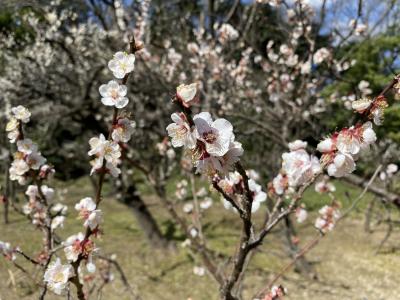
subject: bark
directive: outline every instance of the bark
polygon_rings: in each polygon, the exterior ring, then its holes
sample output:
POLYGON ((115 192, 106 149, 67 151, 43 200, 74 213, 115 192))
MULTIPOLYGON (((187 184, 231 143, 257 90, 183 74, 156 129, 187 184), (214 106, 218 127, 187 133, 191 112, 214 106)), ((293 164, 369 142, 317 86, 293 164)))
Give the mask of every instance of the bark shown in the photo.
POLYGON ((157 223, 138 192, 135 186, 131 184, 126 188, 120 201, 132 210, 139 225, 151 245, 157 248, 167 248, 173 244, 165 238, 161 232, 157 223))
MULTIPOLYGON (((368 191, 380 197, 384 198, 395 205, 399 208, 400 208, 400 195, 390 192, 383 188, 373 184, 372 184, 368 186, 368 191)), ((368 185, 368 181, 364 180, 363 178, 353 174, 350 174, 345 177, 344 178, 345 181, 353 185, 355 185, 364 188, 368 185)))

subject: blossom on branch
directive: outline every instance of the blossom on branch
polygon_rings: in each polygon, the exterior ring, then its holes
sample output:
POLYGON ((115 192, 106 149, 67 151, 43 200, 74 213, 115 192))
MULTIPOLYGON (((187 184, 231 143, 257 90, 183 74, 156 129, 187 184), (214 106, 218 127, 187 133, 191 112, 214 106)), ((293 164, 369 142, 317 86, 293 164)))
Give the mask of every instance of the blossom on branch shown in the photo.
POLYGON ((68 264, 66 265, 62 265, 60 259, 58 258, 49 265, 44 275, 44 280, 47 284, 50 289, 55 293, 59 295, 65 290, 68 284, 69 278, 74 277, 74 271, 72 266, 68 264))
POLYGON ((84 221, 84 225, 85 227, 89 227, 91 230, 95 230, 102 222, 102 211, 96 208, 96 204, 91 197, 83 198, 80 202, 75 205, 75 209, 80 212, 79 213, 79 217, 83 219, 84 221))
POLYGON ((101 101, 104 105, 109 106, 114 106, 117 108, 123 108, 128 104, 129 100, 126 96, 127 92, 127 87, 124 85, 120 85, 117 81, 113 80, 112 80, 105 84, 101 85, 99 89, 100 95, 102 96, 101 101))
POLYGON ((115 53, 113 59, 111 59, 108 63, 109 70, 110 69, 113 73, 114 77, 120 79, 124 78, 125 75, 133 71, 134 70, 135 56, 134 54, 129 54, 125 52, 119 52, 115 53))
POLYGON ((179 101, 181 101, 182 105, 188 108, 189 107, 194 103, 198 102, 198 85, 197 83, 193 83, 188 85, 183 84, 179 85, 176 89, 176 96, 179 101))
POLYGON ((181 147, 183 146, 187 148, 192 149, 196 146, 196 138, 195 134, 191 129, 189 124, 186 119, 185 115, 182 113, 172 113, 171 118, 174 123, 169 124, 166 129, 168 134, 171 138, 171 142, 173 147, 181 147))

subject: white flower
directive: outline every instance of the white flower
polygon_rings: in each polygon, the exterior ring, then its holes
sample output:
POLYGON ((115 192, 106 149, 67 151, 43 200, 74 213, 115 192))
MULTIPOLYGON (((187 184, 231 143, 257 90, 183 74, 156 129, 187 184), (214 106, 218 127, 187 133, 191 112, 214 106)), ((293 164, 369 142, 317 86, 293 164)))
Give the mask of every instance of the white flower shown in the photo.
POLYGON ((398 170, 398 166, 395 164, 389 164, 387 167, 386 172, 391 175, 395 174, 398 170))
POLYGON ((305 149, 307 145, 307 142, 302 141, 300 140, 296 140, 296 141, 289 143, 288 146, 290 151, 295 151, 301 149, 305 149))
POLYGON ((46 159, 42 156, 40 152, 33 152, 26 157, 26 162, 29 166, 31 169, 35 170, 39 170, 39 169, 42 165, 46 163, 46 159))
POLYGON ((203 158, 195 162, 194 165, 196 168, 196 173, 199 173, 207 176, 211 176, 215 175, 218 171, 223 172, 224 170, 220 160, 216 157, 212 156, 208 156, 208 157, 203 158))
POLYGON ((287 187, 288 184, 287 177, 279 173, 273 180, 272 183, 274 190, 277 195, 282 195, 285 191, 287 187))
POLYGON ((54 230, 59 227, 63 227, 63 224, 65 220, 65 217, 63 216, 57 216, 53 218, 51 225, 51 229, 54 230))
POLYGON ((339 151, 343 153, 348 153, 353 155, 357 154, 360 150, 361 148, 361 144, 360 133, 358 129, 353 127, 349 127, 351 128, 345 128, 340 131, 336 141, 336 146, 339 151))
POLYGON ((129 54, 125 52, 117 52, 116 54, 115 52, 113 59, 109 61, 108 65, 109 69, 113 72, 113 74, 116 78, 120 79, 124 78, 125 75, 133 71, 134 70, 135 56, 134 54, 129 54))
POLYGON ((259 208, 262 202, 266 201, 267 197, 267 195, 264 191, 263 193, 261 186, 254 181, 253 179, 249 179, 248 184, 249 184, 249 188, 253 195, 252 212, 252 213, 256 212, 259 208))
POLYGON ((127 118, 122 118, 120 119, 119 119, 112 132, 112 139, 116 142, 123 142, 125 143, 129 141, 134 131, 135 126, 135 122, 130 120, 127 118))
POLYGON ((240 160, 240 156, 242 156, 244 152, 242 145, 240 142, 235 141, 230 143, 228 152, 222 156, 220 160, 223 168, 223 173, 227 173, 231 169, 234 164, 240 160))
POLYGON ((166 129, 168 134, 171 138, 171 142, 173 147, 179 147, 184 146, 190 149, 192 149, 196 146, 196 142, 195 133, 191 131, 190 127, 187 121, 185 116, 183 114, 173 113, 170 118, 175 122, 168 125, 166 129))
POLYGON ((313 175, 317 174, 322 169, 317 158, 308 154, 304 149, 300 149, 287 153, 283 153, 282 156, 283 161, 282 164, 282 171, 286 174, 288 179, 288 183, 290 187, 296 187, 300 186, 304 184, 311 179, 313 175))
POLYGON ((15 250, 15 249, 11 247, 11 244, 6 242, 0 241, 0 253, 7 259, 13 261, 16 259, 15 250))
POLYGON ((194 207, 195 206, 191 203, 185 203, 183 206, 183 210, 184 212, 189 214, 190 213, 193 211, 194 207))
POLYGON ((114 106, 119 109, 124 107, 128 104, 129 100, 126 96, 127 92, 127 87, 124 85, 120 85, 117 81, 113 80, 112 80, 105 84, 101 85, 99 89, 99 91, 102 97, 101 100, 102 103, 107 106, 114 106))
POLYGON ((22 139, 24 140, 19 140, 17 143, 18 151, 23 153, 26 154, 30 154, 37 151, 37 145, 30 139, 22 139))
POLYGON ((326 139, 320 142, 317 146, 317 150, 322 153, 327 153, 332 151, 336 149, 336 147, 332 139, 330 138, 326 138, 326 139))
POLYGON ((19 131, 17 130, 15 130, 10 132, 7 134, 8 140, 9 138, 10 143, 15 143, 19 136, 19 131))
MULTIPOLYGON (((39 190, 38 192, 38 187, 35 185, 29 185, 25 193, 30 199, 35 200, 35 199, 40 197, 39 190)), ((42 185, 41 188, 41 192, 42 192, 44 197, 49 201, 52 200, 52 199, 54 195, 54 189, 51 188, 46 185, 42 185)))
POLYGON ((224 119, 218 119, 214 121, 212 120, 211 115, 207 112, 202 112, 202 113, 195 115, 193 119, 198 133, 198 139, 205 143, 206 151, 211 155, 218 156, 222 156, 227 153, 230 147, 230 144, 233 139, 233 128, 230 122, 224 119))
POLYGON ((326 48, 325 47, 318 49, 314 54, 313 59, 314 63, 319 64, 321 63, 330 57, 331 55, 330 51, 326 48))
POLYGON ((53 206, 52 206, 51 210, 55 213, 57 214, 59 213, 65 215, 68 209, 68 207, 67 206, 60 203, 58 203, 53 206))
POLYGON ((102 222, 102 214, 101 210, 97 209, 96 210, 96 205, 94 201, 89 197, 85 197, 87 198, 83 198, 80 202, 75 205, 75 209, 79 211, 79 214, 81 218, 85 220, 84 225, 85 227, 89 227, 92 231, 93 230, 102 222))
POLYGON ((29 165, 23 160, 21 159, 16 159, 12 162, 9 172, 10 170, 10 175, 14 174, 20 176, 24 175, 29 169, 29 165))
POLYGON ((106 163, 105 167, 109 174, 116 178, 121 174, 121 170, 116 166, 116 162, 106 162, 106 163))
POLYGON ((16 107, 13 107, 11 110, 13 114, 16 119, 21 121, 24 123, 28 123, 30 119, 31 114, 28 109, 21 105, 20 105, 16 107))
POLYGON ((325 205, 325 206, 320 209, 319 212, 320 216, 316 219, 315 223, 315 227, 321 231, 325 233, 328 231, 331 231, 334 227, 336 222, 340 217, 340 212, 334 207, 325 205))
POLYGON ((44 275, 44 280, 52 291, 57 294, 60 295, 64 289, 66 289, 69 280, 74 274, 73 267, 70 265, 62 265, 60 260, 58 257, 54 262, 50 263, 44 275))
POLYGON ((203 267, 195 266, 193 269, 193 273, 198 276, 204 276, 205 274, 205 268, 203 267))
POLYGON ((91 138, 89 142, 91 149, 88 153, 89 156, 96 155, 102 159, 103 157, 109 162, 114 163, 121 155, 120 148, 118 144, 112 141, 106 140, 103 134, 100 134, 99 138, 95 137, 91 138))
POLYGON ((6 131, 8 132, 12 132, 17 130, 18 128, 19 123, 18 121, 15 117, 11 117, 7 124, 6 125, 6 131))
POLYGON ((208 197, 207 197, 202 201, 201 201, 199 205, 201 209, 205 210, 211 207, 213 203, 212 198, 208 197))
POLYGON ((369 145, 374 143, 377 139, 376 135, 373 129, 372 128, 372 124, 371 122, 367 122, 363 124, 362 129, 362 139, 364 144, 369 145))
POLYGON ((190 107, 190 105, 197 101, 197 97, 198 91, 197 89, 198 85, 197 83, 193 83, 188 85, 183 84, 179 85, 176 89, 176 93, 177 97, 181 100, 183 105, 186 107, 190 107))
POLYGON ((325 180, 321 180, 315 184, 315 191, 322 194, 322 193, 329 192, 334 192, 336 189, 334 185, 330 182, 328 182, 325 180))
POLYGON ((350 154, 338 153, 331 164, 329 164, 327 169, 329 176, 340 177, 342 177, 353 172, 355 170, 356 166, 353 158, 350 154))
POLYGON ((82 251, 82 247, 81 243, 84 239, 84 237, 83 233, 79 232, 78 234, 68 237, 64 243, 63 241, 65 255, 68 261, 73 262, 75 262, 78 258, 82 251))
POLYGON ((296 219, 298 223, 303 223, 307 218, 308 214, 307 210, 301 207, 298 207, 295 212, 296 219))
POLYGON ((231 25, 227 23, 223 23, 225 24, 222 24, 218 32, 219 34, 219 38, 221 42, 221 43, 225 43, 226 41, 230 41, 238 39, 239 35, 238 31, 231 25))

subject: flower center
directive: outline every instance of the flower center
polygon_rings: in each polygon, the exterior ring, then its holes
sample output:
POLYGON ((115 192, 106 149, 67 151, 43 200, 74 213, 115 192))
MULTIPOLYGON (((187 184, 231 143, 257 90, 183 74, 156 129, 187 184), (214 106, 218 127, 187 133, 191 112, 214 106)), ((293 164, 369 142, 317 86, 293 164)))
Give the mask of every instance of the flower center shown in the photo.
POLYGON ((63 273, 61 272, 59 272, 55 274, 53 278, 53 281, 56 282, 64 282, 65 277, 63 273))
POLYGON ((206 142, 207 143, 211 144, 214 143, 217 139, 217 134, 211 131, 203 133, 203 138, 206 142))

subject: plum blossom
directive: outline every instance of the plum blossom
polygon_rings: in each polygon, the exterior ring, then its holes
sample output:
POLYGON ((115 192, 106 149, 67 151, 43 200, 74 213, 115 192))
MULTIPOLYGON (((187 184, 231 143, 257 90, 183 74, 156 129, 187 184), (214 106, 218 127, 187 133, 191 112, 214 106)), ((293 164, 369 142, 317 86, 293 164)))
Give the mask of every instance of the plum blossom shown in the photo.
POLYGON ((221 43, 224 43, 228 41, 232 41, 238 39, 239 35, 238 31, 231 25, 227 23, 223 23, 218 31, 219 35, 219 39, 221 43))
POLYGON ((177 98, 181 101, 182 105, 186 107, 189 107, 198 100, 198 85, 197 83, 193 83, 188 85, 183 84, 179 85, 176 89, 176 94, 177 98))
POLYGON ((84 239, 84 237, 83 233, 79 232, 78 234, 68 237, 64 243, 63 241, 65 255, 68 261, 73 262, 75 262, 78 258, 81 253, 82 249, 81 248, 81 243, 84 239))
POLYGON ((127 54, 129 53, 119 51, 119 52, 115 53, 113 59, 112 59, 108 62, 108 66, 109 68, 113 73, 114 77, 120 79, 124 78, 125 75, 133 71, 134 70, 135 56, 134 54, 127 54))
POLYGON ((96 204, 91 197, 87 197, 82 199, 81 198, 80 202, 75 205, 75 210, 79 211, 79 215, 84 221, 84 222, 83 226, 88 227, 92 230, 96 229, 102 221, 102 211, 96 208, 96 204))
POLYGON ((340 213, 336 206, 330 206, 326 205, 320 209, 319 212, 320 216, 316 219, 315 223, 315 227, 321 231, 321 232, 325 233, 332 230, 335 226, 336 222, 340 217, 340 213))
POLYGON ((236 141, 234 141, 230 143, 228 152, 219 159, 221 163, 222 169, 222 173, 226 174, 230 171, 233 165, 240 160, 240 156, 242 156, 244 152, 244 150, 241 143, 236 141))
POLYGON ((322 64, 321 63, 331 57, 331 52, 326 48, 324 47, 319 49, 314 53, 313 59, 314 63, 318 64, 322 64))
POLYGON ((303 207, 298 207, 297 209, 296 207, 295 214, 296 220, 298 223, 302 223, 307 219, 308 215, 308 214, 307 210, 303 207))
POLYGON ((317 158, 308 154, 304 148, 308 143, 297 141, 289 146, 295 150, 287 153, 283 153, 282 158, 283 159, 282 166, 282 170, 288 179, 288 185, 294 188, 302 185, 309 181, 313 176, 321 171, 321 167, 317 158))
POLYGON ((174 123, 169 124, 166 129, 168 134, 171 138, 171 142, 173 147, 180 147, 184 146, 192 150, 196 145, 196 140, 195 133, 191 131, 191 129, 188 123, 184 114, 172 113, 171 118, 174 123))
POLYGON ((206 272, 204 267, 198 266, 194 266, 193 271, 194 274, 198 276, 204 276, 206 272))
POLYGON ((212 198, 208 197, 207 197, 202 201, 201 201, 199 205, 201 209, 205 210, 211 207, 213 203, 212 198))
POLYGON ((327 170, 329 176, 338 177, 342 177, 353 172, 355 170, 356 166, 353 157, 349 154, 338 153, 334 158, 332 163, 328 165, 327 170))
POLYGON ((356 100, 352 102, 352 107, 356 112, 361 113, 362 113, 368 109, 371 105, 372 104, 372 100, 369 98, 361 98, 363 99, 356 100))
POLYGON ((249 179, 248 184, 249 184, 249 188, 253 195, 252 212, 252 213, 256 212, 259 208, 261 204, 261 202, 265 202, 267 198, 267 194, 266 193, 262 191, 262 187, 258 184, 252 179, 249 179))
POLYGON ((25 160, 31 169, 35 170, 39 170, 42 165, 46 163, 47 160, 42 156, 40 152, 33 152, 26 157, 25 160))
POLYGON ((216 156, 222 156, 226 154, 230 148, 230 144, 234 137, 233 134, 233 128, 230 122, 225 119, 218 119, 214 121, 212 120, 211 115, 207 112, 203 112, 194 116, 193 118, 198 134, 198 139, 205 144, 205 149, 208 154, 216 156))
POLYGON ((17 141, 17 145, 18 151, 23 153, 26 154, 32 154, 32 153, 37 151, 38 147, 37 148, 37 144, 33 143, 34 142, 30 139, 25 139, 17 141))
POLYGON ((52 205, 51 211, 57 214, 62 214, 62 215, 66 214, 66 213, 68 209, 69 208, 65 205, 60 203, 58 203, 53 206, 52 205))
POLYGON ((11 163, 10 172, 10 176, 14 174, 18 176, 21 176, 25 174, 29 169, 29 165, 22 159, 16 159, 11 163))
POLYGON ((100 95, 102 96, 101 101, 104 105, 109 106, 114 106, 119 109, 123 108, 128 104, 129 100, 126 96, 127 92, 127 87, 124 85, 120 85, 117 81, 113 80, 112 80, 105 84, 101 85, 99 89, 100 95))
POLYGON ((286 294, 286 290, 281 286, 274 286, 270 289, 272 290, 266 295, 265 296, 262 300, 280 300, 284 298, 282 297, 286 294))
POLYGON ((329 177, 325 177, 324 179, 320 181, 315 184, 315 191, 321 194, 323 193, 332 192, 336 191, 336 187, 330 182, 328 180, 329 177))
POLYGON ((112 139, 116 142, 123 142, 125 143, 129 141, 134 131, 135 126, 135 122, 130 120, 127 118, 120 118, 122 119, 118 119, 117 123, 118 124, 114 125, 114 128, 112 132, 112 139))
POLYGON ((29 110, 23 106, 21 105, 19 105, 19 106, 11 108, 11 112, 12 112, 14 118, 24 123, 28 123, 30 119, 31 114, 29 110))
POLYGON ((16 259, 16 254, 15 256, 16 250, 16 249, 11 247, 11 244, 7 242, 0 241, 0 253, 7 259, 13 261, 16 259))
POLYGON ((286 175, 282 175, 280 172, 273 180, 272 182, 272 186, 274 191, 277 195, 283 195, 288 186, 288 180, 286 175))
MULTIPOLYGON (((34 200, 41 197, 37 185, 29 185, 25 193, 29 198, 29 199, 34 200)), ((46 199, 47 201, 51 201, 54 195, 54 189, 51 188, 46 185, 41 185, 41 192, 46 199)))
POLYGON ((54 230, 58 228, 59 227, 63 227, 64 222, 65 220, 65 216, 57 216, 53 218, 51 224, 51 229, 54 230))
POLYGON ((92 168, 91 175, 95 171, 103 167, 104 158, 109 164, 105 166, 110 170, 112 174, 120 173, 116 170, 116 166, 119 162, 119 159, 121 155, 120 147, 117 142, 106 140, 103 134, 100 134, 99 138, 96 137, 90 138, 89 143, 92 149, 87 153, 91 156, 95 154, 97 158, 92 162, 92 168))
POLYGON ((69 279, 74 276, 74 271, 72 266, 68 264, 66 265, 62 265, 60 259, 58 258, 49 265, 44 275, 44 280, 49 288, 55 293, 59 295, 66 289, 69 279))

